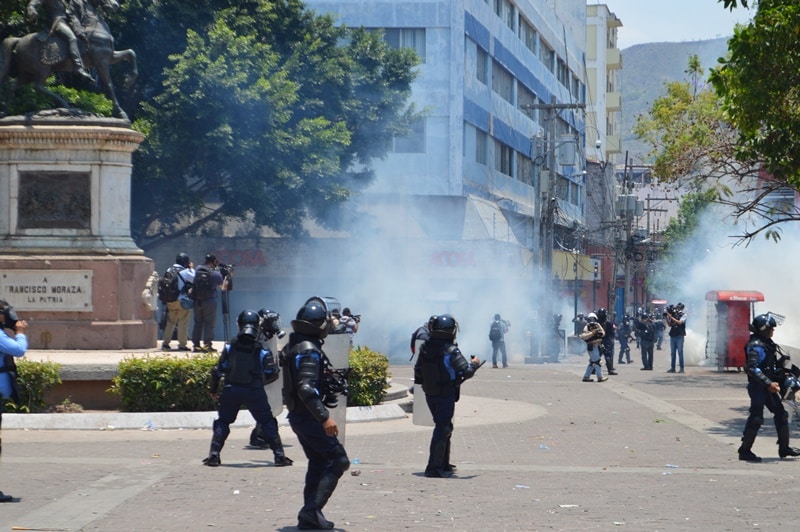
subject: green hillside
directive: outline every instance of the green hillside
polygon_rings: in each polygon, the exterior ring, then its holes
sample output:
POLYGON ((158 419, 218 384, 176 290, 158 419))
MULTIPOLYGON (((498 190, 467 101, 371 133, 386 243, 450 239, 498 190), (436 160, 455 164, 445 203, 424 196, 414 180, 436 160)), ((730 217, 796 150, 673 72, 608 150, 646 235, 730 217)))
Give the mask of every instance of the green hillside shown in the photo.
POLYGON ((620 76, 622 104, 622 126, 621 130, 623 159, 626 150, 639 161, 646 161, 647 146, 637 141, 631 132, 637 116, 647 111, 655 99, 664 93, 664 84, 673 81, 681 81, 689 79, 685 73, 690 55, 697 55, 707 76, 710 69, 718 64, 718 58, 723 57, 727 54, 727 37, 718 39, 675 43, 652 43, 636 45, 622 50, 623 64, 620 76))

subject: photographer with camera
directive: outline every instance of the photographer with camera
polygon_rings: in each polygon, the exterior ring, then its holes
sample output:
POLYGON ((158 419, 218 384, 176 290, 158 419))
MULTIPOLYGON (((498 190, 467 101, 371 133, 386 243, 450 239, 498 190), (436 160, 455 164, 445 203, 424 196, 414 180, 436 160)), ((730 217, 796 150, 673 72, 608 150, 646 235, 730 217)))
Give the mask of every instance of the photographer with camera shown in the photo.
POLYGON ((739 460, 751 462, 761 462, 761 458, 754 454, 751 449, 763 421, 764 406, 772 413, 778 437, 778 454, 780 458, 800 456, 800 450, 789 446, 789 433, 788 414, 782 403, 781 393, 781 385, 787 377, 787 372, 784 368, 785 356, 779 356, 781 350, 772 339, 777 322, 771 314, 762 314, 755 317, 749 327, 751 334, 745 347, 746 363, 746 371, 748 378, 747 390, 750 398, 750 407, 742 438, 742 444, 738 450, 739 460))
POLYGON ((683 303, 678 302, 674 307, 671 305, 666 308, 665 317, 666 325, 670 327, 669 333, 670 341, 670 369, 666 372, 671 373, 676 373, 676 355, 677 355, 679 366, 679 373, 684 373, 684 343, 686 335, 686 316, 683 303))
POLYGON ((344 332, 352 335, 358 332, 361 316, 359 315, 353 315, 349 307, 345 307, 342 311, 341 315, 339 319, 340 325, 344 327, 344 332))
MULTIPOLYGON (((6 300, 0 300, 0 350, 0 398, 0 430, 2 426, 2 416, 5 400, 10 398, 18 401, 16 386, 16 365, 14 359, 25 355, 28 347, 27 339, 25 332, 28 326, 27 322, 18 318, 14 309, 6 300), (13 330, 15 334, 13 339, 6 333, 6 329, 13 330)), ((0 502, 9 502, 13 500, 12 496, 7 495, 0 491, 0 502)), ((0 453, 2 448, 0 439, 0 453)))
POLYGON ((196 268, 191 295, 194 302, 194 325, 192 333, 193 352, 215 352, 213 345, 213 338, 217 314, 217 293, 220 288, 225 291, 229 288, 227 280, 230 276, 225 265, 219 266, 215 255, 210 253, 205 256, 204 264, 196 268), (223 268, 227 275, 222 274, 223 268))

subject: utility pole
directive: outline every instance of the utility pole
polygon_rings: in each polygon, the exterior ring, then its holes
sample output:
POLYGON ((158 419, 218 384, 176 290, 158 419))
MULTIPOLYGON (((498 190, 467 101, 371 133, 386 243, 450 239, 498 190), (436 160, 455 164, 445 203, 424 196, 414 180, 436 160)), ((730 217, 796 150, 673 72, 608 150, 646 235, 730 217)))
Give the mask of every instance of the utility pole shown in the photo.
MULTIPOLYGON (((547 170, 546 183, 542 184, 541 179, 534 185, 539 193, 535 201, 533 258, 541 257, 538 263, 541 269, 541 277, 534 276, 534 298, 539 293, 539 286, 543 289, 539 295, 540 305, 536 334, 537 353, 531 353, 535 357, 549 357, 553 354, 544 352, 552 345, 556 342, 547 341, 546 335, 551 334, 550 327, 553 316, 553 276, 552 272, 555 220, 557 201, 555 194, 555 188, 557 177, 555 158, 556 119, 560 110, 585 109, 585 104, 577 103, 556 103, 556 96, 551 96, 551 104, 533 104, 521 106, 526 110, 546 110, 546 133, 544 158, 547 170), (542 242, 537 246, 538 232, 542 232, 542 242), (539 212, 543 219, 538 222, 539 212), (537 221, 540 225, 537 232, 537 221)), ((536 164, 536 156, 534 156, 534 167, 536 164)))

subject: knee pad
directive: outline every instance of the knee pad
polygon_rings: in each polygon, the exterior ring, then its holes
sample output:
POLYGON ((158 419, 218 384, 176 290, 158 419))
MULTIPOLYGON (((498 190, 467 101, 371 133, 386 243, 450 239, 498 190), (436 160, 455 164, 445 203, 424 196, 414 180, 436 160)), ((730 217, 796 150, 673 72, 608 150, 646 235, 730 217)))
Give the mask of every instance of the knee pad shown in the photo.
POLYGON ((344 448, 341 444, 338 444, 333 452, 333 465, 334 469, 340 476, 349 469, 350 465, 349 459, 344 448))

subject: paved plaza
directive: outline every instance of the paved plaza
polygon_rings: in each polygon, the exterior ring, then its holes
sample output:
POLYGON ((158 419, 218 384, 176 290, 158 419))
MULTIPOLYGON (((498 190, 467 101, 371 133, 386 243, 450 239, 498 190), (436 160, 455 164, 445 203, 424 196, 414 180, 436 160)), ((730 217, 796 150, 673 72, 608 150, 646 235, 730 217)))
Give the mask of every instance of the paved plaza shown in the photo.
MULTIPOLYGON (((778 460, 774 425, 768 417, 753 450, 765 459, 759 465, 738 461, 736 452, 748 405, 744 373, 720 373, 708 367, 688 367, 686 374, 667 374, 666 353, 656 352, 655 371, 640 371, 639 364, 620 365, 618 375, 603 383, 580 382, 587 359, 573 354, 559 364, 513 365, 507 369, 482 368, 463 388, 456 412, 451 461, 458 466, 457 475, 447 480, 423 477, 432 428, 414 425, 411 417, 347 424, 345 444, 352 464, 324 512, 340 531, 445 530, 490 531, 513 530, 747 530, 797 526, 800 460, 778 460)), ((297 511, 301 505, 305 458, 289 426, 280 427, 288 456, 295 460, 294 467, 272 468, 272 452, 247 448, 249 426, 235 427, 222 453, 221 468, 202 467, 211 435, 209 427, 174 429, 39 430, 4 429, 0 488, 20 500, 0 506, 0 530, 173 531, 295 530, 297 511)), ((392 366, 393 382, 411 385, 411 366, 392 366)), ((793 419, 793 440, 800 438, 793 419)))

